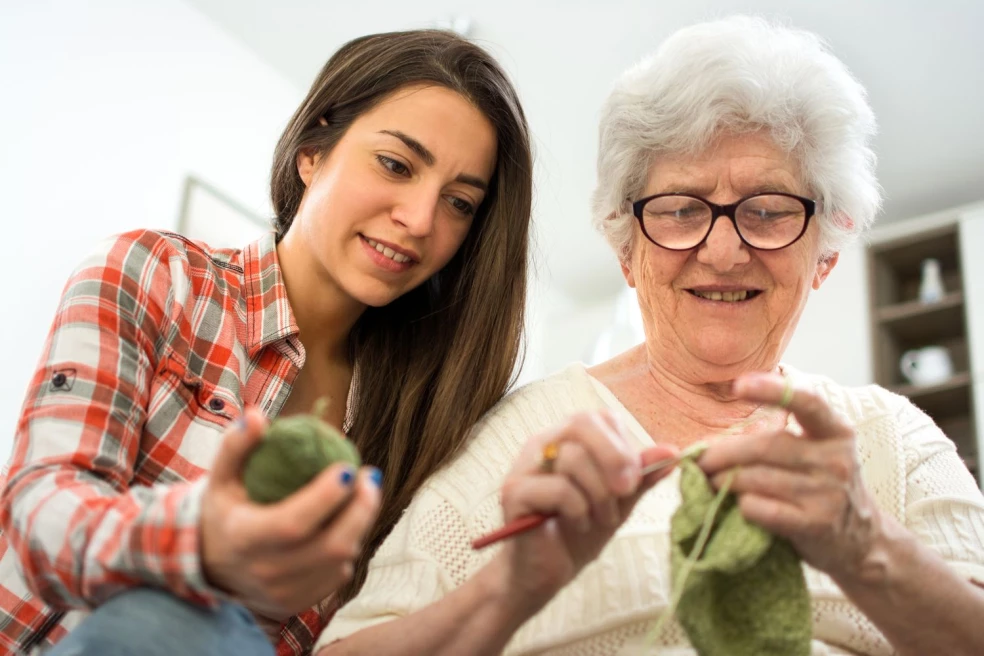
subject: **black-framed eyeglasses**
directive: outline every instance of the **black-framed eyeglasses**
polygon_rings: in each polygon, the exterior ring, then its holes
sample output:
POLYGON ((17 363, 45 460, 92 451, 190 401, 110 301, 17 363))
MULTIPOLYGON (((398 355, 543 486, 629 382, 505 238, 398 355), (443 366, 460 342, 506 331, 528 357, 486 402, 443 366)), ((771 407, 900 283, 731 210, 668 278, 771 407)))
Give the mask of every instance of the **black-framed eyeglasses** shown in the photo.
POLYGON ((809 221, 816 211, 816 201, 791 194, 771 192, 751 195, 729 205, 717 205, 697 196, 686 194, 658 194, 632 202, 632 210, 645 236, 653 243, 665 249, 681 251, 696 248, 705 242, 719 217, 726 216, 731 220, 741 241, 749 247, 759 250, 777 250, 790 246, 805 234, 809 221))

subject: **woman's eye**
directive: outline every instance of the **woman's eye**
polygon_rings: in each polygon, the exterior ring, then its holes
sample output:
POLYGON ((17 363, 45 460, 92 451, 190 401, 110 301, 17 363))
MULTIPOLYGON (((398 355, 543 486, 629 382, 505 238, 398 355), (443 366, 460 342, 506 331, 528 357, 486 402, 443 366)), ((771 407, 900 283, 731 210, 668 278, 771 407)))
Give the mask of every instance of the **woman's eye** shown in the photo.
POLYGON ((378 155, 377 158, 381 164, 393 173, 401 176, 405 176, 409 174, 409 168, 401 162, 382 155, 378 155))
POLYGON ((475 210, 472 204, 459 198, 451 196, 450 201, 453 207, 458 211, 467 216, 474 216, 475 210))

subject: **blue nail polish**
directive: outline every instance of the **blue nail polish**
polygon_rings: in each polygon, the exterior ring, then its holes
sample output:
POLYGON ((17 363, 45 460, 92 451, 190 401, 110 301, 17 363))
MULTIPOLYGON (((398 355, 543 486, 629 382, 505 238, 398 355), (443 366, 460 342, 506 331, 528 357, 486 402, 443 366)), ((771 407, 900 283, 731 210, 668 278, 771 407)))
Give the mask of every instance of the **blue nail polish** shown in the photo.
POLYGON ((345 486, 350 485, 353 479, 353 471, 349 468, 347 468, 342 471, 341 476, 341 483, 345 486))
POLYGON ((369 476, 370 480, 375 484, 377 488, 381 487, 382 479, 382 472, 377 468, 373 467, 370 469, 369 476))

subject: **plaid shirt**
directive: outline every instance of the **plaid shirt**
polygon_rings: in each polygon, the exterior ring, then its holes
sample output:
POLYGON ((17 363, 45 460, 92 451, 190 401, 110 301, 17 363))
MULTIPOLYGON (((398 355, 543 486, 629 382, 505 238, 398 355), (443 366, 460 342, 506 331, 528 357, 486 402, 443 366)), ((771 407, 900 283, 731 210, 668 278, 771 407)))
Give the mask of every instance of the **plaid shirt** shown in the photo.
MULTIPOLYGON (((121 590, 140 585, 159 586, 185 599, 206 605, 217 603, 222 594, 209 586, 202 571, 198 527, 202 489, 226 425, 239 416, 245 403, 260 408, 271 418, 278 414, 305 359, 279 267, 272 233, 240 250, 211 249, 172 233, 136 231, 112 239, 85 261, 68 282, 18 422, 13 455, 3 479, 0 510, 0 653, 20 653, 59 641, 92 608, 121 590)), ((277 649, 280 655, 308 653, 324 622, 313 608, 285 623, 277 649)))

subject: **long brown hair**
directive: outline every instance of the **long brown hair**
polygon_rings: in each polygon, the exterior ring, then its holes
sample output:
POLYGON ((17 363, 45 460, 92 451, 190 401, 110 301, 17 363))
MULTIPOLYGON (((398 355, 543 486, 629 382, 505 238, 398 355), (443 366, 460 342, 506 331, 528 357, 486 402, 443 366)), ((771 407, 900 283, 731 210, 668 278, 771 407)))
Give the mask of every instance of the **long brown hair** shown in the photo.
POLYGON ((464 442, 470 427, 503 396, 513 381, 522 344, 532 192, 532 156, 527 124, 515 91, 504 72, 487 52, 453 33, 431 30, 375 34, 348 42, 327 62, 284 132, 275 151, 271 188, 279 239, 288 230, 305 190, 295 162, 300 150, 327 152, 338 142, 355 119, 398 90, 410 84, 434 83, 459 93, 473 103, 494 125, 497 136, 497 161, 488 192, 459 251, 444 268, 426 282, 386 306, 368 308, 350 333, 351 352, 358 374, 353 423, 348 433, 366 461, 383 471, 382 508, 356 564, 353 580, 334 598, 339 604, 353 597, 363 584, 370 558, 398 520, 423 482, 451 459, 464 442))

